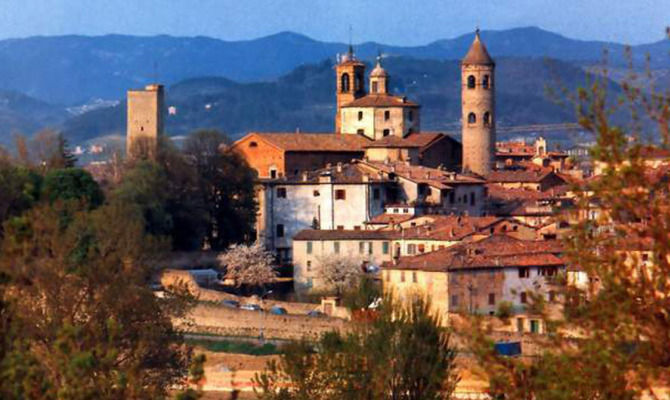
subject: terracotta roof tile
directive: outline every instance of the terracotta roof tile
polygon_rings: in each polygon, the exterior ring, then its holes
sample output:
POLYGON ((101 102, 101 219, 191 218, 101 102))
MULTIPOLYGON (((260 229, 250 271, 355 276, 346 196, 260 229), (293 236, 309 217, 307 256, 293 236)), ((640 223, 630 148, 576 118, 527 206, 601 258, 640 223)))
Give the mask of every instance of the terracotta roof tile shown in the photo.
POLYGON ((413 133, 403 138, 396 136, 388 136, 370 143, 365 146, 367 148, 375 148, 379 147, 388 148, 422 148, 447 135, 435 132, 426 133, 423 132, 419 133, 413 133))
POLYGON ((293 237, 293 240, 308 240, 312 241, 331 240, 384 240, 392 238, 394 236, 394 232, 390 231, 366 230, 321 230, 307 229, 299 232, 293 237))
POLYGON ((416 256, 400 257, 396 263, 384 263, 383 267, 389 269, 415 269, 431 271, 444 271, 464 269, 497 268, 527 266, 564 266, 565 262, 557 256, 563 251, 558 241, 523 241, 504 235, 494 235, 479 241, 467 242, 432 252, 416 256))
POLYGON ((268 142, 285 151, 305 152, 314 151, 337 152, 362 152, 365 145, 372 141, 360 135, 346 134, 320 133, 263 133, 250 133, 250 135, 255 135, 268 142))
POLYGON ((462 61, 462 64, 489 65, 493 65, 495 64, 488 52, 485 45, 482 42, 479 35, 479 32, 477 32, 474 40, 468 52, 462 61))
POLYGON ((408 100, 404 97, 385 94, 369 94, 364 96, 342 106, 343 108, 352 107, 420 107, 417 103, 408 100))

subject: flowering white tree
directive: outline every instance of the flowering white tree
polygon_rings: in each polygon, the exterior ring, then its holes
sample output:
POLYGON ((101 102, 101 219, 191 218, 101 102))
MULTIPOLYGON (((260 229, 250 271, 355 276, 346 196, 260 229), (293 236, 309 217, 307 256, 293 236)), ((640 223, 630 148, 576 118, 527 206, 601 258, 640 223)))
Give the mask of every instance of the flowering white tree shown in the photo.
POLYGON ((261 287, 273 281, 277 278, 277 273, 273 267, 274 257, 271 252, 267 251, 261 243, 256 242, 252 245, 240 244, 235 244, 230 246, 227 252, 218 257, 221 268, 225 268, 226 273, 225 277, 232 280, 238 288, 243 285, 254 287, 261 287))
POLYGON ((321 274, 324 281, 327 285, 336 290, 338 296, 348 288, 355 287, 363 273, 361 260, 352 256, 339 255, 329 254, 331 255, 320 257, 317 259, 321 274))

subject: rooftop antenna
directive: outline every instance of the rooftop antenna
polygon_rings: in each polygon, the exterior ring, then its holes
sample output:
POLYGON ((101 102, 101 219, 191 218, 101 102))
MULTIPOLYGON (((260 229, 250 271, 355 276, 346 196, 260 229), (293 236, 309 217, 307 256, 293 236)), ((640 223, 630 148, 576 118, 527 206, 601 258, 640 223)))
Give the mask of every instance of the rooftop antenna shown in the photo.
POLYGON ((352 54, 353 54, 352 34, 353 29, 351 23, 349 26, 349 53, 352 54))

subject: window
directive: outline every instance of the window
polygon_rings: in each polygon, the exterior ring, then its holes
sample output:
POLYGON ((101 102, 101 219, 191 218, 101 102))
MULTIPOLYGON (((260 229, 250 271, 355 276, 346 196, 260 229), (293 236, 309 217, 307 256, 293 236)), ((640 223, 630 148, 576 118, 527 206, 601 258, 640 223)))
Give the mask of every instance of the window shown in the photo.
POLYGON ((458 300, 459 300, 457 295, 452 295, 451 298, 451 306, 456 307, 458 307, 458 300))
POLYGON ((420 253, 424 253, 425 252, 425 248, 424 244, 419 244, 418 246, 418 250, 420 253))
POLYGON ((370 256, 373 252, 373 244, 372 242, 368 242, 368 253, 370 256))
POLYGON ((374 81, 372 83, 372 93, 377 93, 378 91, 378 82, 374 81))
POLYGON ((357 132, 358 135, 365 135, 365 133, 364 129, 358 129, 357 132))
POLYGON ((350 79, 349 74, 345 73, 341 76, 341 92, 349 92, 350 88, 350 79))
POLYGON ((361 92, 363 89, 363 85, 364 79, 362 74, 361 73, 357 73, 355 76, 355 86, 354 88, 356 92, 361 92))
POLYGON ((390 119, 390 111, 386 110, 384 113, 384 120, 387 121, 390 119))
POLYGON ((276 227, 276 236, 279 237, 284 237, 284 225, 282 224, 277 224, 276 227))
POLYGON ((306 253, 308 254, 312 254, 313 250, 313 242, 309 241, 308 241, 306 245, 306 253))
POLYGON ((358 113, 358 121, 361 121, 363 118, 363 113, 364 112, 360 111, 358 113))
POLYGON ((489 293, 488 298, 488 304, 492 306, 495 305, 496 301, 495 300, 495 293, 489 293))
POLYGON ((306 263, 306 271, 309 272, 311 271, 311 267, 312 265, 311 261, 308 260, 306 263))
POLYGON ((541 268, 538 272, 540 276, 553 276, 557 274, 557 269, 554 267, 549 267, 545 268, 541 268))
POLYGON ((409 212, 408 208, 404 208, 403 211, 404 214, 407 214, 409 212))
POLYGON ((287 193, 286 188, 277 188, 277 198, 285 198, 287 197, 287 193))
POLYGON ((339 254, 340 250, 340 244, 339 242, 335 242, 334 241, 333 246, 334 253, 339 254))
POLYGON ((385 137, 390 135, 390 129, 384 129, 383 132, 383 136, 385 137))
POLYGON ((530 274, 529 271, 530 273, 529 269, 524 267, 525 268, 519 268, 518 273, 519 278, 529 278, 530 274))
POLYGON ((491 118, 490 119, 490 114, 487 110, 487 112, 485 112, 483 116, 483 120, 484 126, 490 126, 490 122, 491 118))
POLYGON ((382 253, 386 255, 389 254, 389 242, 383 242, 382 245, 382 253))
MULTIPOLYGON (((411 123, 414 119, 414 114, 413 110, 410 110, 408 114, 408 118, 411 123)), ((408 133, 411 133, 411 127, 408 133)))
POLYGON ((468 116, 468 123, 471 124, 475 124, 476 122, 476 116, 475 114, 471 112, 468 116))
POLYGON ((346 200, 346 191, 342 189, 339 189, 335 191, 335 199, 338 200, 346 200))
POLYGON ((413 283, 417 283, 418 279, 417 278, 417 273, 418 272, 414 271, 412 273, 412 281, 413 283))
POLYGON ((517 318, 517 332, 523 332, 524 330, 524 322, 523 318, 517 318))
POLYGON ((537 320, 531 320, 530 323, 530 332, 535 334, 539 333, 539 321, 537 320))
POLYGON ((320 196, 320 192, 318 190, 314 190, 313 192, 313 196, 315 197, 319 197, 320 196))
POLYGON ((400 277, 401 282, 405 282, 405 271, 401 271, 401 279, 400 277))
POLYGON ((527 304, 527 294, 524 290, 524 292, 520 292, 520 303, 525 304, 527 304))
POLYGON ((467 77, 467 85, 468 89, 474 89, 476 85, 476 80, 474 76, 472 75, 471 75, 467 77))
POLYGON ((258 147, 258 146, 257 142, 253 141, 249 143, 249 147, 252 148, 258 147))
POLYGON ((475 205, 475 193, 473 192, 471 192, 470 197, 470 205, 473 206, 475 205))
POLYGON ((364 249, 365 243, 363 242, 359 242, 359 254, 363 254, 364 253, 364 249))
POLYGON ((373 199, 375 200, 379 200, 380 198, 380 190, 379 188, 375 188, 374 190, 373 188, 373 199))
POLYGON ((407 247, 407 254, 415 254, 416 252, 416 245, 414 244, 408 244, 407 247))
POLYGON ((455 194, 454 192, 450 192, 449 195, 449 203, 452 204, 455 202, 455 194))
POLYGON ((485 89, 488 89, 490 84, 490 79, 489 75, 484 75, 482 83, 482 87, 485 89))
POLYGON ((338 230, 344 230, 344 226, 343 225, 339 225, 335 228, 338 230))
POLYGON ((275 169, 270 169, 270 178, 272 179, 276 179, 277 177, 277 170, 275 169))

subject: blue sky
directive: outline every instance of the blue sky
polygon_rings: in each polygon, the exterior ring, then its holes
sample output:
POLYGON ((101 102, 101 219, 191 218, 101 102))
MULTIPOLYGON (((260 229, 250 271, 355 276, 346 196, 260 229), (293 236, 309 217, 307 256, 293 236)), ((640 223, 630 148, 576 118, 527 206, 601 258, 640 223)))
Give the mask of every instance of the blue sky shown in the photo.
POLYGON ((662 39, 665 26, 670 25, 670 0, 376 0, 84 0, 0 0, 0 38, 46 35, 79 34, 95 35, 114 33, 143 35, 166 34, 181 36, 205 35, 230 40, 249 39, 287 30, 298 32, 320 40, 348 41, 349 25, 353 25, 353 42, 376 41, 389 44, 408 45, 424 44, 436 39, 453 37, 472 30, 478 24, 484 29, 501 29, 533 25, 577 39, 613 41, 634 44, 656 41, 662 39))

